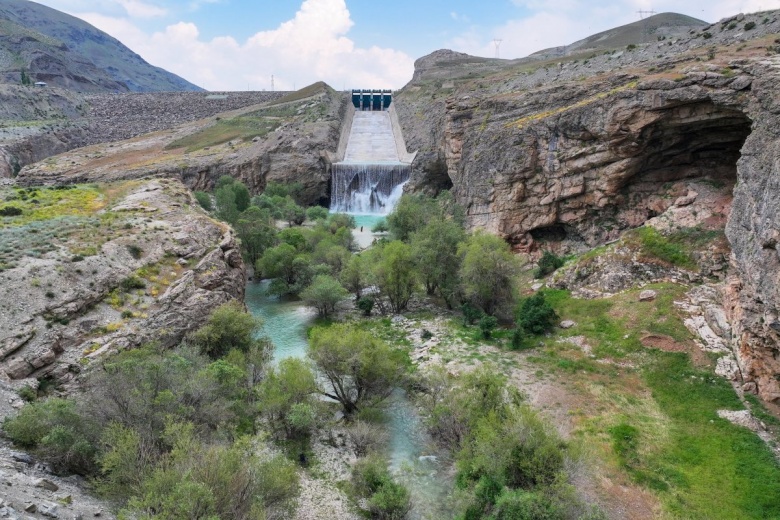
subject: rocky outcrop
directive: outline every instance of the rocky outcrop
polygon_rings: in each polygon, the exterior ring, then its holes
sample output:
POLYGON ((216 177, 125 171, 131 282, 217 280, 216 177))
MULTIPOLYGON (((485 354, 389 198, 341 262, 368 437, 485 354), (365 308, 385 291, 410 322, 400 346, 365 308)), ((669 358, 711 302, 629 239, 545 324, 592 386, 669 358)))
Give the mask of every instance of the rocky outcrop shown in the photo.
POLYGON ((180 179, 193 190, 208 190, 224 174, 243 180, 252 193, 260 193, 268 182, 297 183, 302 185, 301 202, 328 204, 330 173, 324 151, 337 150, 343 116, 349 103, 347 97, 323 85, 313 95, 285 103, 283 99, 272 105, 255 105, 207 119, 181 125, 173 129, 154 133, 126 141, 83 148, 22 169, 17 180, 22 185, 55 184, 68 184, 80 182, 107 182, 151 177, 180 179), (172 142, 204 132, 221 121, 239 117, 262 118, 264 113, 271 114, 267 120, 279 124, 273 130, 248 142, 238 139, 219 144, 197 146, 191 150, 184 147, 171 147, 172 142))
MULTIPOLYGON (((15 296, 0 305, 0 377, 10 381, 48 377, 65 384, 74 379, 84 365, 105 353, 153 342, 165 347, 177 344, 186 334, 204 322, 215 307, 232 299, 243 299, 245 279, 243 262, 232 232, 228 227, 212 220, 201 211, 187 189, 176 180, 154 180, 110 186, 103 194, 103 205, 93 216, 69 221, 73 224, 65 242, 56 239, 47 253, 21 257, 18 263, 0 274, 2 293, 15 296)), ((34 379, 25 384, 38 385, 34 379)))
MULTIPOLYGON (((475 68, 469 76, 465 57, 441 52, 419 62, 418 75, 396 98, 396 107, 410 147, 422 149, 409 189, 434 193, 450 184, 457 200, 466 208, 468 226, 486 229, 507 239, 518 251, 534 253, 542 249, 579 252, 617 239, 626 230, 650 223, 665 233, 669 218, 690 228, 723 229, 728 220, 727 236, 732 255, 729 314, 734 326, 732 336, 744 383, 766 400, 780 402, 780 290, 777 222, 780 206, 774 202, 780 122, 776 87, 780 62, 772 35, 780 30, 780 13, 774 12, 736 17, 636 48, 610 49, 592 55, 564 56, 537 62, 506 62, 497 70, 475 68), (428 173, 443 156, 447 180, 428 173), (443 121, 443 134, 435 133, 443 121)), ((604 265, 578 266, 563 283, 611 292, 642 279, 655 280, 665 274, 617 247, 612 257, 622 267, 605 278, 604 265)), ((709 250, 696 253, 702 276, 724 280, 728 251, 716 244, 709 250)))

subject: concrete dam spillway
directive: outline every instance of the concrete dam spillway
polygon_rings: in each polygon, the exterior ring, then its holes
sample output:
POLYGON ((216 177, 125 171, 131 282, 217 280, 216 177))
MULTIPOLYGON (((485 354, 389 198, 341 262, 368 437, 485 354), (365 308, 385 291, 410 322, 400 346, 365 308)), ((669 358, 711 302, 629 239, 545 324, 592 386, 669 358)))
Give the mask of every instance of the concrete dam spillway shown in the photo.
POLYGON ((336 161, 332 162, 331 197, 331 211, 361 214, 388 214, 402 194, 403 186, 409 179, 414 154, 407 153, 392 107, 387 111, 382 107, 378 110, 353 110, 349 110, 345 128, 336 161))

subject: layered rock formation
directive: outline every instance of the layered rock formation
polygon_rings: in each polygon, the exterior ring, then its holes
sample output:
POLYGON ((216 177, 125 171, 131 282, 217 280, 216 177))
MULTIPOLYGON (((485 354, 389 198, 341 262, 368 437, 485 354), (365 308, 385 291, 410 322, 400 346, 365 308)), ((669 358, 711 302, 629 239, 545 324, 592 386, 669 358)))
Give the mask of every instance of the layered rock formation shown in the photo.
POLYGON ((732 204, 727 194, 704 217, 692 215, 692 224, 716 229, 728 222, 728 237, 733 253, 731 315, 734 321, 734 340, 745 384, 767 400, 780 402, 780 358, 777 230, 778 215, 774 197, 779 130, 776 87, 780 63, 773 34, 780 30, 780 17, 776 12, 730 18, 708 27, 693 27, 686 36, 639 46, 536 62, 507 62, 497 71, 494 63, 470 62, 462 56, 441 52, 418 62, 416 78, 396 98, 396 105, 409 145, 421 149, 410 189, 433 193, 450 186, 457 200, 466 208, 468 224, 503 236, 519 251, 535 253, 544 248, 579 252, 617 238, 622 233, 670 211, 680 211, 696 200, 700 183, 727 190, 736 184, 732 204))
POLYGON ((328 203, 330 174, 324 152, 338 148, 342 119, 349 105, 348 98, 323 84, 317 84, 304 90, 276 100, 269 104, 258 104, 173 128, 121 142, 101 144, 73 151, 23 169, 17 180, 23 185, 58 184, 135 179, 153 176, 180 179, 193 190, 210 189, 220 176, 228 175, 242 180, 253 193, 261 192, 268 182, 299 183, 304 187, 301 196, 303 203, 328 203), (268 133, 250 140, 239 137, 221 140, 219 125, 232 123, 254 127, 267 127, 268 133))
POLYGON ((50 378, 64 384, 74 379, 83 367, 106 353, 152 342, 165 346, 177 345, 185 334, 203 324, 213 309, 230 300, 243 298, 245 279, 243 262, 232 232, 227 226, 214 221, 201 211, 186 188, 175 180, 152 180, 111 185, 104 188, 98 197, 89 191, 79 192, 94 213, 82 212, 76 206, 74 215, 54 216, 48 224, 52 238, 44 249, 14 237, 37 229, 32 222, 17 229, 7 227, 0 231, 3 243, 28 248, 14 265, 5 262, 0 278, 0 288, 5 295, 14 295, 0 303, 0 379, 37 386, 36 379, 50 378))

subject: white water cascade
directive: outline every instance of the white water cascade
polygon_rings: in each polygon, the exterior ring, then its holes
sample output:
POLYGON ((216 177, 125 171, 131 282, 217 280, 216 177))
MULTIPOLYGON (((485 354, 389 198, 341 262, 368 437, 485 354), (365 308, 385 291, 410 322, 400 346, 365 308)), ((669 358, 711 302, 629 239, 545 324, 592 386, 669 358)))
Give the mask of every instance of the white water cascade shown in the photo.
POLYGON ((401 162, 390 117, 387 112, 355 112, 343 162, 332 164, 331 211, 361 214, 389 214, 402 194, 403 186, 410 178, 411 164, 401 162))

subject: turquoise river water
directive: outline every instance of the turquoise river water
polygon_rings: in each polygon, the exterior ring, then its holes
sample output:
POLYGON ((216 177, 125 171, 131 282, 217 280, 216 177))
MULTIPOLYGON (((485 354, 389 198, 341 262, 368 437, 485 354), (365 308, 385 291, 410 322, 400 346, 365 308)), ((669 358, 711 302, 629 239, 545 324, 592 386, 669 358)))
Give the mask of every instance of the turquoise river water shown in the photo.
MULTIPOLYGON (((388 455, 391 471, 411 490, 414 508, 410 518, 414 520, 430 520, 447 517, 446 507, 449 502, 446 497, 451 486, 451 480, 447 475, 447 466, 436 457, 436 451, 422 424, 415 408, 401 389, 397 389, 388 401, 386 408, 387 422, 386 426, 389 434, 388 455)), ((272 341, 275 347, 274 356, 275 364, 287 357, 304 357, 307 345, 306 331, 313 323, 317 313, 313 309, 305 307, 301 302, 281 300, 266 293, 268 281, 250 282, 246 289, 246 304, 252 314, 263 319, 264 323, 262 333, 272 341)))

